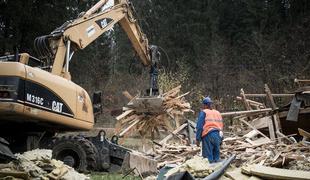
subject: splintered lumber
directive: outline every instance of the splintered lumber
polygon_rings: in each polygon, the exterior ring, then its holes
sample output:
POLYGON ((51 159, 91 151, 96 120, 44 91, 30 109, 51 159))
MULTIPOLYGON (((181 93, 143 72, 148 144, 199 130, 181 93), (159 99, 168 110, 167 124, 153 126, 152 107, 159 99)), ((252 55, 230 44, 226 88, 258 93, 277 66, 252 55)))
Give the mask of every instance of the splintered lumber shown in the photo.
POLYGON ((183 119, 185 113, 189 112, 193 112, 191 109, 191 104, 185 100, 185 96, 189 94, 189 92, 182 94, 180 93, 181 89, 181 85, 174 88, 157 97, 141 97, 138 95, 134 97, 130 95, 127 91, 122 92, 130 101, 123 109, 125 110, 122 114, 116 117, 117 121, 117 125, 119 130, 117 134, 123 136, 131 131, 139 133, 142 137, 150 136, 154 139, 155 133, 159 134, 159 130, 172 131, 174 130, 176 125, 182 122, 178 122, 180 118, 183 119))
POLYGON ((270 179, 279 179, 292 180, 290 179, 299 180, 310 180, 310 172, 297 170, 292 170, 276 168, 263 166, 261 165, 251 165, 246 169, 242 168, 242 172, 247 173, 245 174, 255 175, 263 178, 270 179))

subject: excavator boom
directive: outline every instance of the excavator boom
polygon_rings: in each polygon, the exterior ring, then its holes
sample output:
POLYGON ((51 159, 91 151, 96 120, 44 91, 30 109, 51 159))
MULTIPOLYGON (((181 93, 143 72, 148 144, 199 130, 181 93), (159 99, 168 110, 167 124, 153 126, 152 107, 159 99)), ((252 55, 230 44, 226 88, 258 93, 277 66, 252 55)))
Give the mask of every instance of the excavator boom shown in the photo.
MULTIPOLYGON (((99 170, 109 170, 112 164, 120 165, 125 161, 126 157, 130 159, 133 151, 117 145, 117 140, 113 143, 102 136, 93 137, 69 136, 59 138, 54 136, 56 133, 72 131, 88 131, 93 129, 94 121, 93 107, 97 105, 92 102, 88 94, 83 88, 71 81, 71 76, 69 70, 69 64, 74 52, 85 48, 101 35, 112 28, 114 24, 119 23, 129 38, 142 63, 151 68, 151 86, 149 95, 153 95, 157 88, 157 80, 158 48, 148 44, 148 40, 140 28, 137 21, 134 17, 134 8, 128 0, 115 0, 114 5, 106 9, 102 9, 108 0, 100 0, 97 4, 74 20, 68 21, 48 35, 35 38, 35 48, 40 58, 35 58, 26 53, 18 54, 10 56, 0 57, 0 158, 15 158, 7 147, 8 143, 13 152, 20 152, 37 148, 52 148, 53 156, 80 170, 90 169, 99 170), (32 66, 34 61, 39 65, 32 66)), ((145 157, 141 157, 152 166, 145 171, 156 171, 156 163, 145 157)))
MULTIPOLYGON (((100 10, 108 0, 100 0, 97 4, 90 9, 82 16, 72 21, 67 22, 58 28, 49 35, 43 37, 48 39, 42 41, 42 37, 37 39, 35 45, 39 48, 35 48, 40 51, 43 43, 48 42, 49 49, 53 63, 51 71, 53 74, 66 77, 63 73, 68 73, 68 64, 70 60, 70 54, 75 51, 85 48, 101 35, 109 30, 118 22, 127 35, 130 40, 142 63, 146 66, 151 66, 152 64, 151 50, 148 43, 148 40, 145 35, 141 30, 137 20, 133 17, 134 9, 130 2, 126 0, 121 0, 115 1, 115 5, 100 12, 100 10)), ((45 54, 42 51, 38 54, 45 54)))

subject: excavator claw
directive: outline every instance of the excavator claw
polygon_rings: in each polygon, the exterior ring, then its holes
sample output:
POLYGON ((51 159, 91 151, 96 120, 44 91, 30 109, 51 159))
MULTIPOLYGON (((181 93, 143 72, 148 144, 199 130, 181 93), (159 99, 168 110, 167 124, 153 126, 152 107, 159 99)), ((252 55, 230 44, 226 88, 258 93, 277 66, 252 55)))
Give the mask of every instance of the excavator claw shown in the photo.
POLYGON ((160 53, 158 47, 159 46, 153 45, 150 46, 150 51, 151 59, 152 63, 150 67, 150 87, 147 91, 147 96, 133 98, 127 105, 130 108, 135 109, 136 112, 145 113, 159 113, 163 111, 163 107, 162 106, 163 102, 163 98, 160 94, 159 96, 158 81, 158 65, 160 61, 160 53))
POLYGON ((136 112, 144 113, 148 112, 149 113, 159 113, 163 111, 163 106, 162 108, 163 101, 163 97, 159 96, 156 96, 152 97, 140 97, 132 99, 127 105, 127 107, 134 109, 135 109, 136 112))

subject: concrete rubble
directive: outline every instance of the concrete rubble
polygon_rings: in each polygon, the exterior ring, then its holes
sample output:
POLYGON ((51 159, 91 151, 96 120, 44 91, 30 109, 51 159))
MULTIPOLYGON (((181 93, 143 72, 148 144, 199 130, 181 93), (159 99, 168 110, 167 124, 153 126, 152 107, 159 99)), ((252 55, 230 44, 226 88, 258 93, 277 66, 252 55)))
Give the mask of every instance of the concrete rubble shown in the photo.
POLYGON ((30 151, 28 151, 22 154, 16 154, 17 160, 11 162, 7 164, 0 164, 0 178, 23 179, 39 179, 46 180, 50 179, 71 180, 86 180, 90 178, 85 175, 77 172, 72 168, 66 165, 61 161, 56 160, 51 158, 52 156, 52 151, 44 149, 37 149, 30 151))

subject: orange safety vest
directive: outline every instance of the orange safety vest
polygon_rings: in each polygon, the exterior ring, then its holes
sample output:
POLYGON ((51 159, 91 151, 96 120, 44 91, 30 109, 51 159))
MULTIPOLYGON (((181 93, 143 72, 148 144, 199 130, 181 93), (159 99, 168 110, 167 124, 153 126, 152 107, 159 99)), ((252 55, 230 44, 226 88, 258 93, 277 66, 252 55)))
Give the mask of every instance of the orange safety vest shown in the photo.
POLYGON ((221 114, 220 115, 219 111, 212 109, 213 110, 207 109, 202 110, 204 111, 206 115, 205 119, 205 123, 203 127, 202 137, 206 136, 209 132, 213 129, 223 130, 223 122, 221 114))

